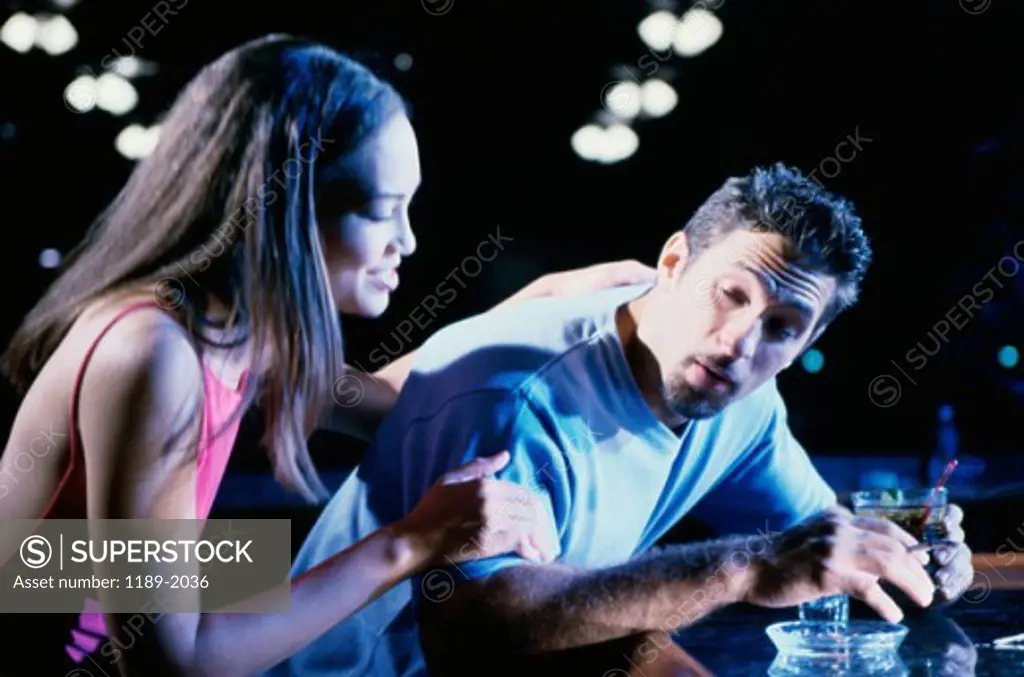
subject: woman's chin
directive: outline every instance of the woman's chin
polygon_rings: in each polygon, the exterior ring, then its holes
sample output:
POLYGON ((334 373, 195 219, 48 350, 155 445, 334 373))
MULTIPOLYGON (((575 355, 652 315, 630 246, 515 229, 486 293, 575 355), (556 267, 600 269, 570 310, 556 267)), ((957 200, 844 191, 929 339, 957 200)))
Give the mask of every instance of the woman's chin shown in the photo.
POLYGON ((360 295, 360 298, 355 299, 355 310, 354 314, 370 319, 376 319, 383 315, 390 303, 390 295, 388 292, 375 289, 360 295))
POLYGON ((335 292, 335 300, 336 306, 341 314, 372 319, 379 318, 388 309, 391 294, 386 290, 373 286, 368 286, 353 293, 351 289, 344 293, 335 292))

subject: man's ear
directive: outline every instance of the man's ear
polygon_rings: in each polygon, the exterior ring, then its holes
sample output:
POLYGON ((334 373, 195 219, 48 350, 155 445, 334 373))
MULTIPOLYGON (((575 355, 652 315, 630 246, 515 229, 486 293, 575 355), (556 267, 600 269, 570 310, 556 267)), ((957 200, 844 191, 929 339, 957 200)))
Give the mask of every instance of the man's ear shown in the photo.
POLYGON ((672 234, 666 242, 659 256, 657 269, 659 278, 671 279, 677 276, 685 266, 688 260, 690 252, 688 237, 684 231, 680 230, 672 234))
POLYGON ((804 351, 810 348, 820 337, 824 333, 828 326, 828 323, 822 323, 817 326, 808 340, 805 346, 804 351))
POLYGON ((827 328, 828 324, 823 324, 816 327, 799 353, 782 368, 785 369, 790 367, 795 360, 799 358, 810 349, 827 328))

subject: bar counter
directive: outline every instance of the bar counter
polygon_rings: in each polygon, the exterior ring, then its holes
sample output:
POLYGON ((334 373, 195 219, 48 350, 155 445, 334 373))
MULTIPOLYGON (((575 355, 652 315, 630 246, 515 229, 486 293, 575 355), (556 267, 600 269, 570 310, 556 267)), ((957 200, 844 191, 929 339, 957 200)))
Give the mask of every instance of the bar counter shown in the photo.
MULTIPOLYGON (((773 623, 797 619, 797 609, 769 609, 739 603, 717 611, 693 626, 674 633, 652 632, 523 661, 492 661, 488 675, 611 677, 760 677, 767 676, 778 653, 764 630, 773 623)), ((994 640, 1024 633, 1024 556, 1013 560, 1005 554, 974 555, 975 579, 970 589, 955 603, 944 608, 908 613, 903 622, 910 630, 899 652, 901 674, 910 677, 1024 677, 1024 640, 1003 649, 993 644, 994 640)), ((853 600, 850 617, 877 619, 877 615, 853 600)), ((478 674, 479 659, 467 653, 464 674, 478 674)), ((820 671, 807 677, 824 677, 820 671)), ((857 673, 832 672, 834 676, 857 673)))

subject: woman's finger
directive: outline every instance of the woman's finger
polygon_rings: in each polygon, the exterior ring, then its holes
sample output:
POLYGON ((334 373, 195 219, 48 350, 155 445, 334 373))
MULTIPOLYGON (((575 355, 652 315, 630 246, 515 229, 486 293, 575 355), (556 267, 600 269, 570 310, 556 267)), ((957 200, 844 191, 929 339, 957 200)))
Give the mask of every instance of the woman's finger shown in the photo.
POLYGON ((610 268, 607 275, 612 284, 620 284, 625 285, 652 282, 656 280, 656 270, 651 267, 634 260, 627 260, 608 264, 610 268))
POLYGON ((516 552, 526 559, 539 564, 547 563, 547 555, 537 548, 533 539, 528 535, 524 535, 519 538, 517 543, 516 552))
POLYGON ((511 458, 509 452, 503 451, 491 457, 479 457, 443 475, 441 479, 441 484, 449 484, 468 481, 476 479, 483 479, 498 472, 508 464, 511 458))
POLYGON ((529 552, 537 551, 543 561, 552 561, 558 553, 558 546, 555 531, 541 503, 541 498, 520 485, 497 480, 485 480, 487 497, 484 510, 484 521, 487 529, 494 532, 506 532, 519 534, 528 541, 521 546, 529 552))
POLYGON ((472 540, 477 546, 476 557, 483 558, 496 556, 514 552, 526 559, 539 564, 544 564, 553 561, 555 553, 551 548, 546 546, 541 539, 530 533, 519 530, 503 530, 494 532, 486 532, 478 535, 472 540))
POLYGON ((536 529, 531 533, 530 537, 534 546, 541 555, 543 563, 552 563, 559 554, 559 546, 553 529, 547 528, 547 523, 542 520, 538 524, 536 529))
POLYGON ((483 483, 483 490, 485 497, 485 510, 487 514, 496 517, 506 516, 511 519, 519 519, 532 517, 537 513, 539 497, 524 486, 503 480, 485 479, 483 483))
POLYGON ((468 535, 466 540, 473 545, 473 553, 476 558, 486 558, 516 552, 529 559, 539 559, 540 555, 533 546, 525 532, 515 529, 503 529, 499 530, 483 528, 468 535))

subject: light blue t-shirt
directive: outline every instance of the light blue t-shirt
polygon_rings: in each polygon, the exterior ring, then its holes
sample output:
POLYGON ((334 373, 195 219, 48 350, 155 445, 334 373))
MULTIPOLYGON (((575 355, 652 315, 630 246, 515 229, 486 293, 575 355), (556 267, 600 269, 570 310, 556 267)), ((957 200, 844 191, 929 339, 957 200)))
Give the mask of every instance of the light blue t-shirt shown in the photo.
MULTIPOLYGON (((512 461, 497 477, 529 487, 541 499, 560 547, 560 563, 585 568, 616 566, 649 548, 687 513, 696 514, 724 533, 755 533, 759 530, 781 530, 835 502, 835 497, 788 429, 785 407, 773 380, 710 419, 690 421, 678 435, 661 423, 647 406, 631 374, 616 331, 615 309, 645 292, 645 287, 624 287, 570 299, 543 299, 519 304, 462 321, 440 331, 422 346, 397 404, 382 425, 360 468, 339 489, 310 533, 294 564, 297 575, 410 512, 440 475, 473 459, 509 450, 512 461)), ((515 554, 444 567, 400 584, 279 667, 275 675, 425 675, 415 622, 415 605, 442 602, 454 587, 512 566, 537 566, 515 554)))

